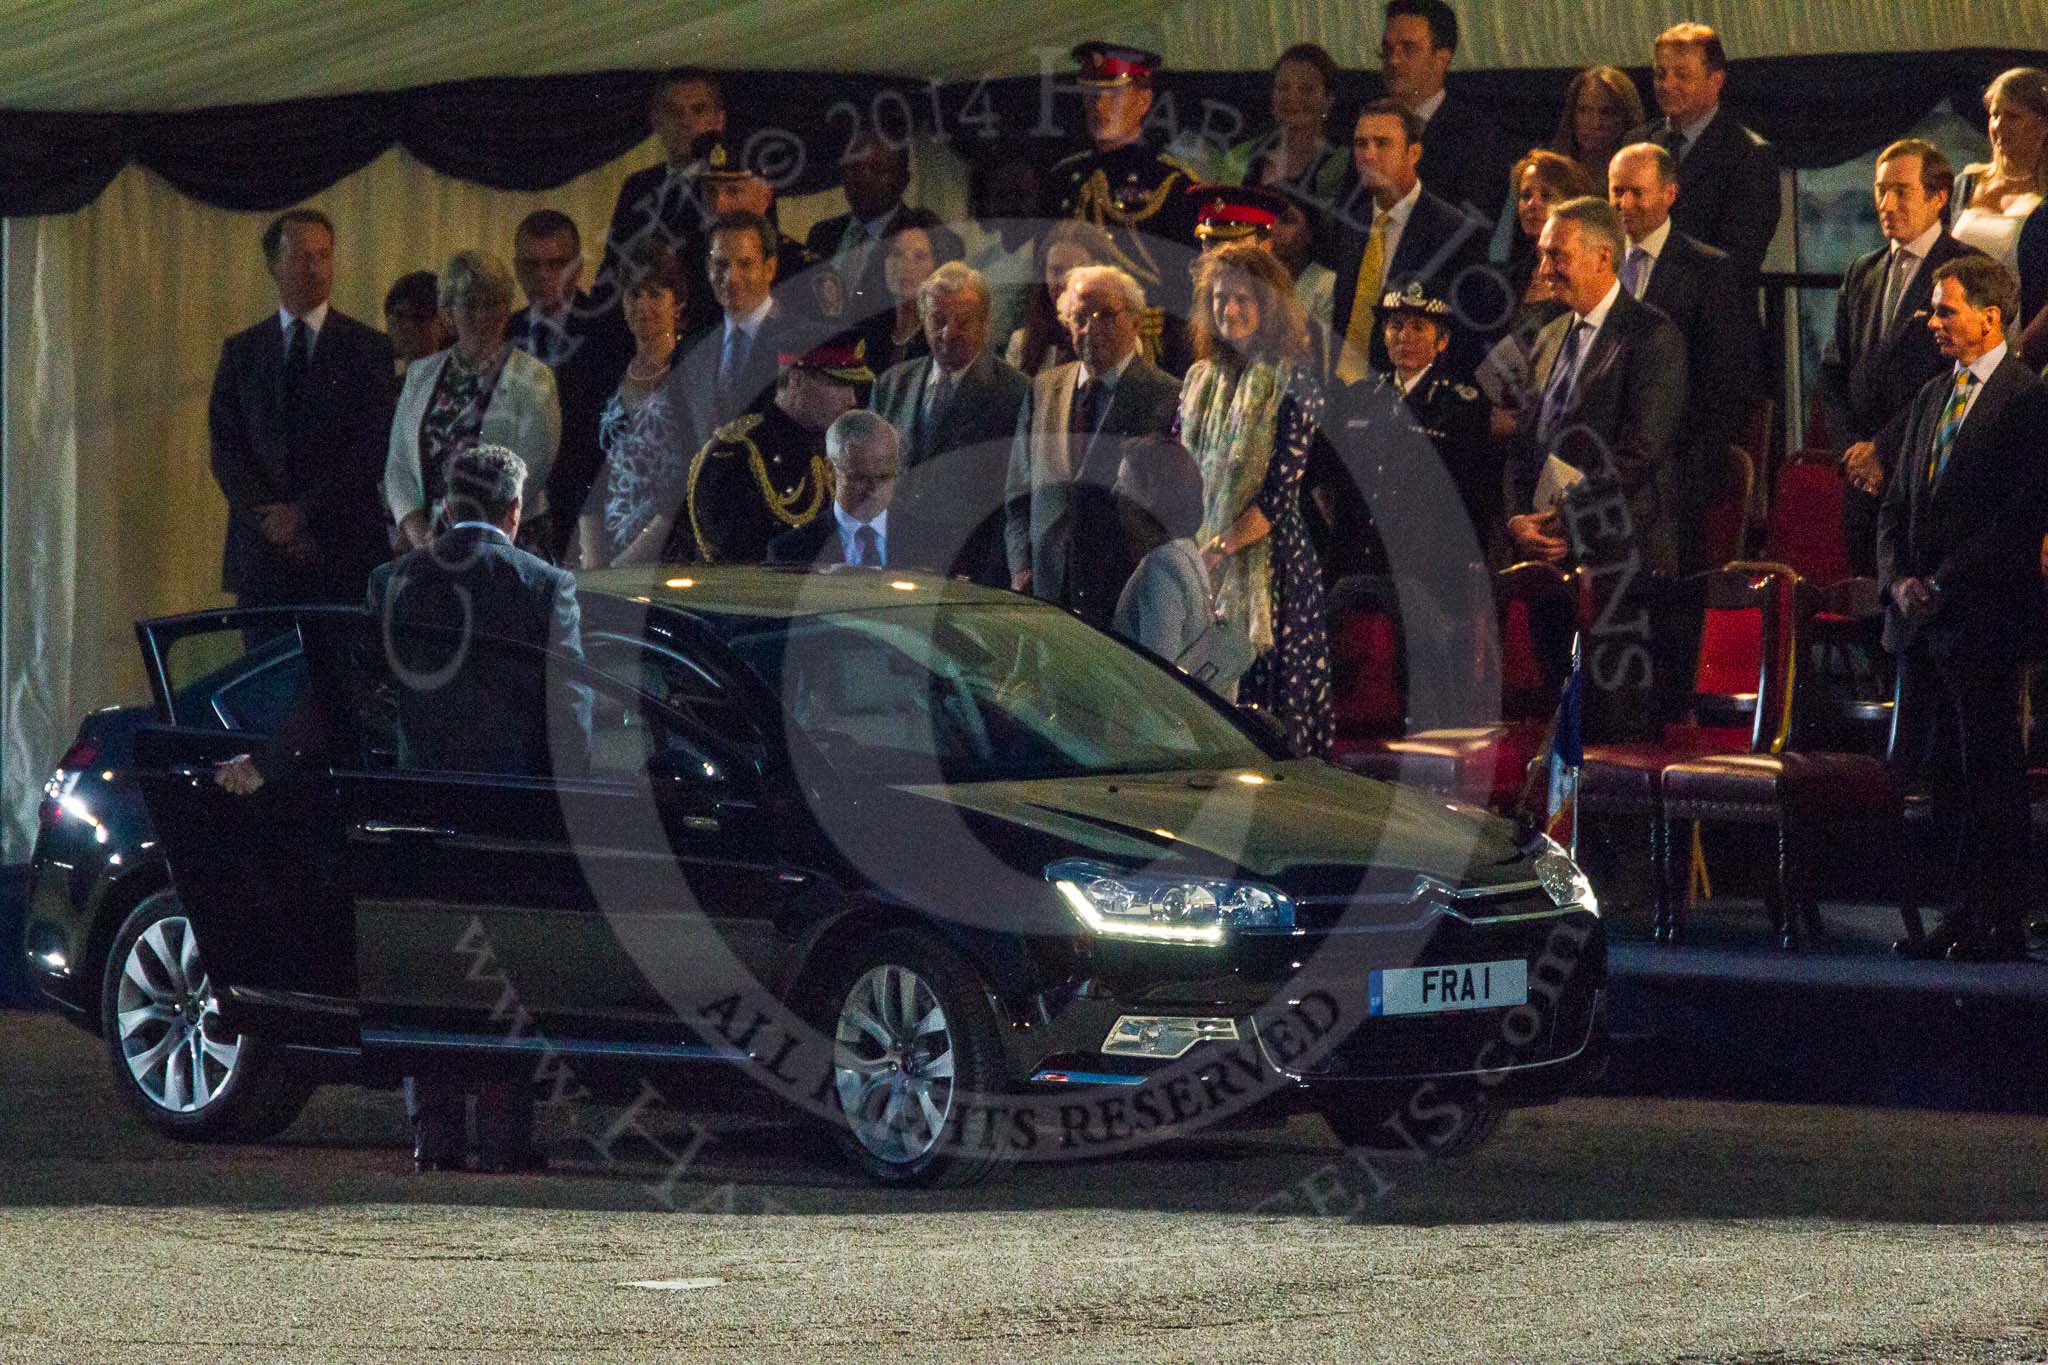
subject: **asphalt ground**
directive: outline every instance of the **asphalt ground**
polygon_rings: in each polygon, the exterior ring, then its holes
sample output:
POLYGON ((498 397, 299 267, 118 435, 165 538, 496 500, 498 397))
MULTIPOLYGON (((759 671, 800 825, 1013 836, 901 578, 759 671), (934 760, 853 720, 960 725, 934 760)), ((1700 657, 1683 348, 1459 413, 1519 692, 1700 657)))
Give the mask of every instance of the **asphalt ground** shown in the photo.
POLYGON ((153 1136, 118 1103, 98 1043, 51 1014, 0 1013, 0 1361, 1276 1360, 1517 1361, 2048 1361, 2048 1120, 2029 1116, 1670 1099, 1588 1098, 1510 1116, 1491 1145, 1457 1165, 1353 1161, 1317 1121, 1189 1138, 1116 1159, 1026 1166, 966 1192, 881 1192, 842 1172, 825 1142, 803 1126, 751 1119, 638 1114, 650 1136, 597 1146, 619 1111, 556 1108, 542 1118, 553 1167, 545 1176, 411 1175, 395 1094, 329 1087, 273 1146, 182 1146, 153 1136), (693 1157, 678 1175, 652 1144, 693 1157))

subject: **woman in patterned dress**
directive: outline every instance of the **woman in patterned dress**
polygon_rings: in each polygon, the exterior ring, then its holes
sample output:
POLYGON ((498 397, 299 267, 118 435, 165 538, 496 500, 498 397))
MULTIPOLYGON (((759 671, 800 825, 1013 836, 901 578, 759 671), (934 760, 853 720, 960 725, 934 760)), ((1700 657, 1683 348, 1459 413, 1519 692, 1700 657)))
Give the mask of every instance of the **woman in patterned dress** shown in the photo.
POLYGON ((545 539, 547 508, 545 487, 560 439, 560 412, 553 374, 545 364, 504 340, 515 286, 505 262, 486 252, 465 249, 451 257, 438 278, 439 305, 455 331, 455 345, 411 363, 393 421, 384 479, 386 503, 407 549, 424 546, 438 534, 448 461, 456 454, 482 444, 504 445, 525 460, 528 472, 520 545, 538 552, 545 539))
POLYGON ((670 378, 678 351, 678 327, 687 303, 687 280, 677 252, 667 244, 649 243, 633 254, 625 266, 624 317, 637 345, 620 383, 599 416, 599 443, 604 455, 594 494, 579 519, 578 567, 587 569, 659 561, 683 504, 691 452, 686 446, 685 396, 670 378))
POLYGON ((1196 358, 1183 384, 1177 433, 1202 472, 1205 504, 1200 538, 1219 612, 1246 631, 1261 654, 1239 686, 1238 701, 1264 710, 1284 724, 1291 746, 1302 756, 1327 756, 1334 737, 1328 645, 1321 577, 1300 505, 1301 483, 1325 398, 1306 362, 1308 342, 1305 318, 1284 268, 1264 247, 1236 242, 1204 256, 1198 267, 1190 333, 1196 358))

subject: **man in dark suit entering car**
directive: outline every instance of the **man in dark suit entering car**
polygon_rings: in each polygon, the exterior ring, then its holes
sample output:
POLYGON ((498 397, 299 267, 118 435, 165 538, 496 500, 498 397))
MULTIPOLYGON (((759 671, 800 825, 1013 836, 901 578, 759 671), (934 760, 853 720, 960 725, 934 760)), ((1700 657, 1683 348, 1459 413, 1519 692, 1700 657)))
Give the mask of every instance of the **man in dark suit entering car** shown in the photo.
MULTIPOLYGON (((375 571, 367 600, 398 675, 399 761, 405 767, 577 777, 587 767, 591 697, 580 684, 549 676, 542 696, 532 695, 530 674, 510 677, 470 644, 473 635, 489 635, 581 659, 580 615, 573 576, 516 547, 526 466, 519 456, 501 446, 481 445, 454 457, 448 471, 448 530, 431 543, 375 571)), ((530 1171, 545 1165, 531 1143, 532 1103, 524 1077, 491 1077, 477 1082, 478 1164, 485 1171, 530 1171)), ((422 1171, 462 1168, 464 1147, 464 1094, 458 1077, 408 1077, 407 1096, 415 1133, 415 1166, 422 1171)))

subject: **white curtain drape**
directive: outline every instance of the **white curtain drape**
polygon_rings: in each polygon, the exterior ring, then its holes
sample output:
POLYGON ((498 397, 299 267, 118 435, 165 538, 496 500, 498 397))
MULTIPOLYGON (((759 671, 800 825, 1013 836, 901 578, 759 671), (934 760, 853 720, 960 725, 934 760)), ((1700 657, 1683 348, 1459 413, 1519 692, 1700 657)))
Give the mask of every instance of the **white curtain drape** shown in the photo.
MULTIPOLYGON (((5 423, 0 432, 0 504, 5 518, 0 555, 0 862, 22 862, 31 850, 38 789, 88 709, 148 698, 133 627, 139 619, 222 604, 218 561, 227 508, 210 472, 206 408, 221 341, 277 307, 257 239, 269 215, 226 212, 189 200, 149 172, 130 166, 93 204, 76 214, 6 223, 5 423)), ((382 295, 397 275, 437 267, 455 250, 480 244, 509 260, 515 224, 532 209, 552 206, 570 214, 582 228, 587 276, 595 271, 610 210, 624 176, 658 158, 653 142, 552 192, 502 193, 439 175, 396 149, 310 202, 336 221, 335 307, 380 327, 382 295)), ((797 233, 845 205, 837 192, 781 202, 783 227, 797 233)))

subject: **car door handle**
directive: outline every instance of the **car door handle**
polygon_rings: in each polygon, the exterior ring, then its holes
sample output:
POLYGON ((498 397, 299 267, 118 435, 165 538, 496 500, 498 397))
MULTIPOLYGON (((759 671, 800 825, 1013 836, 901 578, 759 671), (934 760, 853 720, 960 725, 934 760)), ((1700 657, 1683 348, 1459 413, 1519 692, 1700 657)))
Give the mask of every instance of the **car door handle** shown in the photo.
POLYGON ((363 835, 386 837, 401 836, 425 838, 452 838, 457 834, 456 829, 388 822, 377 820, 367 820, 356 824, 356 832, 363 835))

